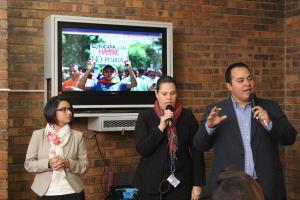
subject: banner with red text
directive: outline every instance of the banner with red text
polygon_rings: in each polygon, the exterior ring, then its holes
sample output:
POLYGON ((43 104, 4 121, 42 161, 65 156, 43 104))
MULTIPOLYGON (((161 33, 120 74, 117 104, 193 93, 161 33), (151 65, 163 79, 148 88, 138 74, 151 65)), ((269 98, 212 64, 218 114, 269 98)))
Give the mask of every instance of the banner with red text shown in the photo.
POLYGON ((91 61, 96 63, 105 65, 108 64, 115 66, 118 65, 124 65, 124 61, 127 59, 128 55, 128 46, 120 44, 105 44, 97 43, 95 44, 91 44, 90 47, 90 57, 91 61))

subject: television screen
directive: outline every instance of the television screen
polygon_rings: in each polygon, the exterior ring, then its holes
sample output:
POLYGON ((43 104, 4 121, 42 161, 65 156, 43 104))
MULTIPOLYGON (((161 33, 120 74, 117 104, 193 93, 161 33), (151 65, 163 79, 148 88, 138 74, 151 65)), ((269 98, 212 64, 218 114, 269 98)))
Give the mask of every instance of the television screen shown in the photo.
POLYGON ((138 198, 138 189, 128 185, 123 185, 125 186, 112 186, 110 187, 111 193, 111 200, 137 200, 138 198))
POLYGON ((57 43, 53 46, 55 62, 52 62, 52 66, 46 63, 45 66, 54 67, 54 75, 50 75, 54 80, 54 95, 60 94, 70 98, 75 108, 105 108, 140 107, 152 105, 155 99, 155 95, 156 83, 161 75, 172 75, 172 27, 170 23, 153 22, 122 20, 76 17, 55 16, 46 21, 46 25, 55 27, 45 28, 46 33, 47 31, 54 32, 53 39, 57 43))
POLYGON ((161 75, 166 73, 163 69, 163 38, 165 35, 163 29, 155 28, 148 29, 135 27, 136 29, 125 27, 121 31, 119 27, 108 25, 97 25, 85 24, 63 23, 58 25, 60 34, 61 54, 60 72, 62 78, 59 90, 64 91, 82 91, 89 90, 105 92, 110 91, 151 91, 155 90, 156 82, 161 75), (85 81, 85 87, 77 87, 79 81, 85 72, 87 68, 86 64, 88 60, 96 66, 89 72, 89 76, 85 81), (130 60, 132 68, 128 69, 125 65, 126 60, 130 60), (137 83, 133 86, 131 79, 135 79, 137 83), (130 76, 128 70, 132 70, 134 76, 130 76))

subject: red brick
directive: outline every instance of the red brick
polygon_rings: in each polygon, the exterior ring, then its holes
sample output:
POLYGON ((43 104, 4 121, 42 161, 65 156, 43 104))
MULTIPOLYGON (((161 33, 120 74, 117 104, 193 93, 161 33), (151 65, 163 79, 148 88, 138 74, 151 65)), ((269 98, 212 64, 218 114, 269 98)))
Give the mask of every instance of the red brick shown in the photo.
POLYGON ((8 176, 8 172, 6 168, 5 170, 0 170, 0 180, 7 180, 8 176))
POLYGON ((105 155, 107 156, 105 157, 113 157, 111 158, 118 157, 122 157, 126 155, 126 151, 124 150, 116 149, 114 150, 110 150, 106 151, 105 155))
MULTIPOLYGON (((0 88, 7 88, 9 78, 9 89, 43 89, 43 18, 51 14, 59 14, 131 19, 153 21, 168 21, 173 23, 174 29, 174 76, 180 84, 179 97, 186 107, 192 108, 199 121, 206 105, 224 98, 229 94, 224 86, 224 69, 230 63, 241 60, 247 62, 254 70, 257 81, 257 89, 260 96, 276 99, 286 110, 288 116, 299 131, 299 113, 295 112, 300 102, 300 98, 298 92, 300 83, 298 62, 300 62, 300 51, 296 48, 300 43, 299 30, 300 18, 296 12, 299 8, 289 0, 285 2, 271 1, 267 3, 256 1, 228 1, 225 5, 224 1, 212 1, 208 5, 207 1, 180 1, 176 2, 164 1, 116 0, 112 1, 98 0, 65 0, 60 2, 46 1, 1 1, 0 2, 0 69, 0 88), (287 47, 287 53, 285 58, 285 47, 287 47), (287 17, 283 18, 284 12, 287 17)), ((7 149, 8 135, 10 143, 11 155, 8 160, 15 173, 10 175, 10 183, 12 190, 9 199, 34 199, 36 195, 29 189, 34 175, 25 172, 19 160, 25 156, 26 148, 33 130, 42 127, 45 123, 42 116, 43 102, 43 93, 14 93, 0 92, 0 139, 6 142, 0 143, 0 147, 7 149), (10 121, 5 122, 8 116, 10 121)), ((105 196, 101 188, 102 182, 107 189, 107 171, 115 171, 130 170, 134 168, 139 158, 135 150, 135 146, 133 137, 102 133, 95 135, 99 141, 99 147, 109 164, 105 169, 93 137, 87 138, 94 133, 86 129, 87 119, 75 119, 74 127, 86 133, 86 140, 91 166, 85 176, 87 185, 86 189, 87 199, 102 200, 105 196)), ((295 161, 298 155, 287 148, 288 159, 284 158, 285 152, 281 150, 283 161, 286 160, 286 168, 288 194, 290 199, 300 199, 296 176, 299 172, 295 161)), ((8 199, 8 189, 4 189, 0 195, 0 199, 8 199)), ((207 167, 211 167, 211 152, 206 153, 207 167)), ((4 170, 0 170, 0 182, 8 179, 7 174, 1 174, 4 170)), ((293 147, 299 152, 300 146, 298 141, 293 147)), ((0 168, 5 167, 7 160, 0 164, 0 168)))
POLYGON ((8 157, 8 152, 6 151, 1 150, 0 153, 0 165, 4 163, 1 163, 1 161, 7 161, 8 157))
POLYGON ((0 198, 1 200, 8 199, 8 195, 7 190, 2 190, 4 191, 0 191, 0 198))

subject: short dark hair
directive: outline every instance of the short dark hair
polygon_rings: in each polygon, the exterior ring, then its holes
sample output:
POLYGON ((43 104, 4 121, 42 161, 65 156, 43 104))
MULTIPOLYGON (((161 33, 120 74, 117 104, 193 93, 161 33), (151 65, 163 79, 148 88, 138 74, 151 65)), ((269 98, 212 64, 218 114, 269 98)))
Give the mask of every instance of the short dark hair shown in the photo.
POLYGON ((250 73, 250 69, 249 66, 242 62, 235 62, 237 63, 233 63, 228 66, 225 72, 225 79, 226 83, 231 83, 232 78, 231 75, 231 71, 235 68, 247 68, 250 73))
POLYGON ((69 68, 76 67, 78 68, 79 71, 79 68, 82 67, 78 64, 71 64, 70 63, 69 68))
POLYGON ((162 84, 165 83, 173 83, 175 85, 175 89, 177 89, 177 85, 174 78, 170 76, 166 75, 164 75, 160 77, 157 82, 156 90, 157 92, 159 91, 162 84))
POLYGON ((139 74, 144 74, 146 70, 144 67, 139 67, 138 70, 139 74))
POLYGON ((243 171, 231 170, 226 170, 222 172, 221 172, 218 178, 217 185, 217 187, 213 194, 212 199, 215 200, 233 200, 231 199, 238 200, 263 200, 265 199, 261 188, 257 182, 250 176, 244 172, 243 171))
POLYGON ((51 98, 47 101, 47 102, 44 108, 44 116, 47 123, 52 124, 56 124, 57 122, 56 114, 59 103, 63 101, 67 101, 70 105, 71 110, 72 114, 72 120, 73 118, 74 113, 73 112, 73 108, 72 104, 68 98, 61 96, 55 96, 51 98))

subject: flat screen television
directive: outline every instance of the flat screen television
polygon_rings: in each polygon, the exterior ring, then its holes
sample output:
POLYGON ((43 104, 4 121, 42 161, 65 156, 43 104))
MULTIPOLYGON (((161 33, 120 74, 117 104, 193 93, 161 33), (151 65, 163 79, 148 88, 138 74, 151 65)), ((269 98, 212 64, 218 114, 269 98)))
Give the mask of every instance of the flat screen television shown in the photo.
POLYGON ((52 15, 44 19, 44 36, 45 44, 44 51, 45 85, 45 99, 59 94, 68 97, 72 102, 76 111, 95 111, 103 109, 132 109, 149 107, 153 105, 155 98, 155 88, 157 79, 162 75, 173 75, 173 55, 172 23, 131 20, 111 19, 84 17, 52 15), (135 75, 134 77, 129 75, 129 69, 125 65, 125 60, 130 60, 131 64, 131 68, 135 75), (78 87, 79 82, 85 73, 88 73, 88 79, 84 82, 84 87, 78 87), (93 70, 86 72, 88 66, 87 62, 93 63, 93 70), (110 79, 105 79, 105 72, 110 74, 110 79), (104 85, 104 89, 100 90, 97 85, 104 85), (132 79, 136 79, 136 84, 132 86, 132 79))
POLYGON ((137 200, 138 198, 138 189, 133 187, 130 185, 120 185, 116 186, 112 186, 110 187, 111 195, 111 200, 137 200))

